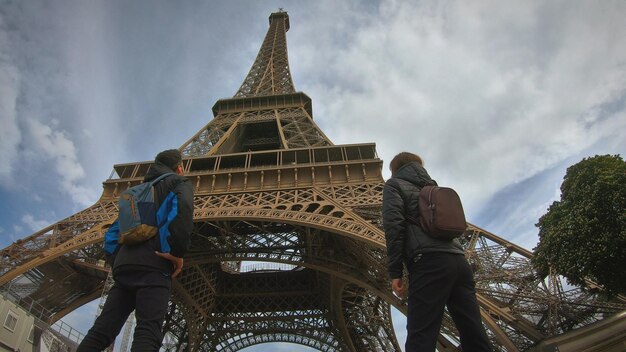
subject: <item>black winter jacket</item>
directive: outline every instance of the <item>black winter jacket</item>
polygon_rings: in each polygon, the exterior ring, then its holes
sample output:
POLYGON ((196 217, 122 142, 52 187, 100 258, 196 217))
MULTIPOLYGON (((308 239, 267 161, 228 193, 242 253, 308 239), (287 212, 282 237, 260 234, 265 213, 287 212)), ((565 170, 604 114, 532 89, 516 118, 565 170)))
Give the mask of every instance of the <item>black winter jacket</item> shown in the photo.
POLYGON ((383 224, 385 232, 388 260, 388 271, 391 279, 402 278, 402 264, 412 259, 419 253, 440 252, 463 254, 463 249, 458 239, 447 241, 435 239, 424 232, 419 226, 407 221, 407 215, 417 218, 418 198, 421 188, 427 185, 436 185, 435 181, 431 179, 426 170, 417 162, 410 162, 397 170, 395 175, 386 182, 383 192, 383 224))
MULTIPOLYGON (((170 253, 174 256, 182 258, 185 254, 189 245, 191 232, 193 228, 193 189, 190 181, 184 177, 175 174, 166 177, 155 185, 155 201, 158 208, 167 195, 171 190, 176 195, 178 202, 178 214, 169 226, 170 236, 168 240, 171 248, 170 253)), ((161 252, 161 247, 158 235, 151 239, 138 245, 121 245, 114 260, 113 271, 138 270, 159 271, 170 275, 173 268, 171 262, 156 255, 155 251, 161 252)), ((150 168, 144 178, 144 182, 152 181, 162 174, 174 172, 170 168, 160 163, 155 163, 150 168)))

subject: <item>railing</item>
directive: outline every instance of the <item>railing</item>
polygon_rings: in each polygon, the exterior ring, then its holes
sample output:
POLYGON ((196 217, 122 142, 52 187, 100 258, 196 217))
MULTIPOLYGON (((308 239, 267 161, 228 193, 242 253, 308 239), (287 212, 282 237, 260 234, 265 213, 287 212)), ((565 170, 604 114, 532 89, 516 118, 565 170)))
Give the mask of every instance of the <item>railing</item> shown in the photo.
POLYGON ((30 297, 26 296, 22 297, 14 288, 18 285, 24 287, 28 285, 22 284, 17 284, 13 283, 0 287, 0 293, 4 298, 20 307, 34 317, 40 323, 35 325, 44 327, 42 334, 43 342, 53 344, 47 347, 54 346, 52 349, 60 351, 73 350, 70 346, 78 344, 85 337, 82 333, 63 321, 59 320, 50 326, 49 318, 53 315, 51 311, 45 308, 30 297), (53 340, 59 340, 54 343, 53 340))
MULTIPOLYGON (((349 163, 382 163, 378 157, 374 143, 365 143, 361 144, 340 145, 316 147, 247 152, 188 158, 183 160, 186 175, 191 175, 195 172, 212 173, 228 172, 239 169, 298 167, 302 168, 306 167, 321 166, 349 163)), ((114 165, 114 169, 106 183, 121 179, 132 178, 142 178, 147 172, 153 161, 147 161, 136 163, 120 164, 114 165)))
POLYGON ((63 321, 59 320, 53 324, 50 328, 56 331, 62 336, 72 342, 76 343, 80 343, 84 337, 84 334, 79 331, 63 321))
POLYGON ((7 285, 0 286, 0 294, 7 300, 12 302, 23 309, 27 312, 31 314, 34 318, 48 325, 49 323, 49 317, 52 316, 52 312, 44 307, 28 296, 22 297, 19 293, 13 286, 22 286, 24 285, 15 284, 12 282, 7 285))

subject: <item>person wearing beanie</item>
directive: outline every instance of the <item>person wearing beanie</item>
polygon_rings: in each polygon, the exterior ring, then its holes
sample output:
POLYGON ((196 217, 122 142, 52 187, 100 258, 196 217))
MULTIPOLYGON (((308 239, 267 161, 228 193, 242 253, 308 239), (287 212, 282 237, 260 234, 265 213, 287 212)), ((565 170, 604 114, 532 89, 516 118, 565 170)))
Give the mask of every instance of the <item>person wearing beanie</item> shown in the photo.
POLYGON ((136 324, 131 350, 140 352, 159 351, 163 338, 162 327, 168 306, 173 278, 181 272, 183 265, 183 258, 188 248, 193 227, 193 189, 190 181, 183 176, 182 153, 175 148, 159 152, 144 178, 143 182, 150 182, 165 174, 170 174, 154 185, 155 202, 157 210, 165 199, 176 199, 176 215, 167 228, 169 235, 166 239, 169 248, 164 248, 159 235, 155 236, 144 242, 133 245, 120 244, 116 253, 108 260, 112 266, 114 284, 109 292, 101 313, 78 347, 77 352, 101 351, 109 347, 120 331, 131 312, 135 310, 136 324), (167 197, 171 192, 175 197, 167 197))

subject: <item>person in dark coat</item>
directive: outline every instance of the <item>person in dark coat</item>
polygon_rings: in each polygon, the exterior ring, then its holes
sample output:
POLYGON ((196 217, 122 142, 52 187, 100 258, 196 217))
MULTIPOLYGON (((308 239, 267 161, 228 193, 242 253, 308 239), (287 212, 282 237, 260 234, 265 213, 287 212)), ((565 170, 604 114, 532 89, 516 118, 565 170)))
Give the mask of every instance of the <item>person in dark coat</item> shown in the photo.
POLYGON ((460 334, 461 346, 464 352, 475 351, 492 351, 489 341, 482 323, 475 292, 475 283, 470 266, 464 255, 464 250, 458 239, 447 241, 430 237, 420 226, 408 221, 407 217, 416 217, 418 206, 418 196, 421 188, 427 185, 437 185, 424 168, 422 159, 413 153, 403 152, 395 156, 390 163, 391 177, 385 184, 383 192, 383 223, 386 240, 388 259, 388 272, 392 281, 392 289, 399 298, 406 299, 408 294, 407 335, 405 352, 435 351, 437 339, 440 329, 446 305, 460 334), (403 282, 403 264, 408 270, 410 283, 403 282))
MULTIPOLYGON (((161 233, 144 242, 133 245, 119 245, 115 254, 108 260, 112 265, 114 284, 109 292, 101 313, 77 349, 78 352, 102 351, 110 345, 119 333, 130 313, 134 310, 137 322, 132 343, 132 351, 142 352, 159 351, 163 340, 162 327, 169 302, 172 278, 176 277, 181 271, 183 266, 183 258, 189 245, 191 232, 193 227, 193 189, 190 181, 183 176, 182 156, 179 150, 171 149, 159 153, 144 178, 144 182, 149 182, 166 173, 173 173, 155 184, 155 202, 158 209, 169 194, 175 212, 175 216, 167 228, 163 228, 158 232, 169 233, 165 238, 161 233)), ((109 231, 117 227, 115 222, 109 231)))

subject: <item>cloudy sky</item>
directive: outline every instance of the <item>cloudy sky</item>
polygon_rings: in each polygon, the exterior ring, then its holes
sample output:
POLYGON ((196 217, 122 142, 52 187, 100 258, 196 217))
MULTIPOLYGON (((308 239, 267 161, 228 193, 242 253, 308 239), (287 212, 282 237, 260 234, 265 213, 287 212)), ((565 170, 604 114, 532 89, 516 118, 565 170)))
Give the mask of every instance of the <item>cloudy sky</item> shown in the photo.
MULTIPOLYGON (((431 175, 441 184, 452 186, 460 193, 470 222, 531 250, 537 243, 536 221, 557 198, 565 168, 590 155, 626 153, 626 1, 392 1, 147 1, 0 1, 0 248, 93 204, 101 193, 101 183, 110 176, 113 164, 153 159, 156 151, 179 147, 212 118, 211 108, 217 99, 234 96, 253 62, 267 30, 269 14, 283 7, 290 15, 291 28, 288 34, 289 60, 296 89, 311 96, 315 121, 335 144, 375 142, 388 178, 388 162, 399 150, 420 153, 431 175)), ((249 351, 262 351, 269 346, 257 346, 249 351)))

